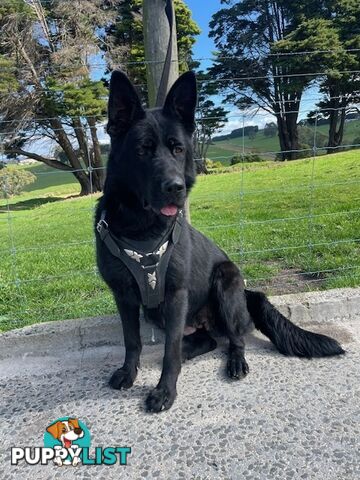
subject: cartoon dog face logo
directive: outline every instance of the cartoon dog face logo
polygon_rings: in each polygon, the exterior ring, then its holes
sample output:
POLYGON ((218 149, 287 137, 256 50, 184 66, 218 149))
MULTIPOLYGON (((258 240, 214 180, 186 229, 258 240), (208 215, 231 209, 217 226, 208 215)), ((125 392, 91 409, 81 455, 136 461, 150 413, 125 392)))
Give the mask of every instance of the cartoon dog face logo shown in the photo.
POLYGON ((63 447, 68 448, 72 447, 72 442, 84 436, 84 433, 79 424, 78 420, 70 418, 66 421, 59 421, 51 425, 46 429, 53 437, 61 442, 63 447))
MULTIPOLYGON (((72 447, 78 447, 73 442, 84 436, 84 432, 79 425, 78 419, 72 418, 68 418, 68 420, 59 421, 47 427, 46 431, 52 435, 56 439, 61 442, 63 448, 68 449, 72 447)), ((76 466, 80 461, 80 457, 75 457, 72 462, 65 459, 63 463, 60 458, 56 458, 56 463, 63 464, 67 464, 71 463, 76 466)), ((60 447, 54 447, 57 448, 62 448, 60 447)))

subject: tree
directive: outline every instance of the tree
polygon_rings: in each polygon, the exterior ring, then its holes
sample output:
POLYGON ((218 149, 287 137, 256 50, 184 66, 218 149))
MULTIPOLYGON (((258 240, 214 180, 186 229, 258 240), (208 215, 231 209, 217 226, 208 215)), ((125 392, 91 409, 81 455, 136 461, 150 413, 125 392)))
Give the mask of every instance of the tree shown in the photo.
POLYGON ((339 47, 335 32, 326 30, 325 24, 320 23, 324 2, 309 0, 298 2, 259 0, 244 0, 240 1, 222 0, 222 3, 231 5, 215 13, 210 24, 212 36, 218 49, 216 61, 210 72, 216 80, 220 80, 227 102, 231 102, 243 110, 253 105, 276 116, 280 144, 283 160, 297 158, 300 145, 297 124, 299 108, 303 93, 315 78, 311 73, 318 72, 329 59, 317 51, 339 47), (314 52, 307 55, 286 55, 295 52, 303 52, 306 45, 306 51, 314 52))
POLYGON ((36 180, 36 176, 30 172, 24 169, 15 168, 11 167, 5 167, 0 170, 0 197, 5 198, 20 194, 24 187, 32 183, 36 180))
MULTIPOLYGON (((136 63, 144 60, 140 0, 52 0, 42 4, 40 0, 4 0, 0 7, 0 134, 3 146, 2 152, 9 157, 25 156, 42 162, 51 167, 71 172, 81 184, 81 195, 101 190, 104 182, 104 171, 100 144, 98 138, 98 124, 105 117, 107 93, 106 82, 93 80, 92 63, 101 62, 104 55, 110 69, 120 66, 127 71, 135 82, 146 83, 144 65, 136 63), (46 155, 39 150, 38 140, 47 139, 56 155, 46 155), (64 153, 58 156, 59 149, 64 153)), ((190 56, 194 38, 200 31, 192 20, 190 11, 182 0, 175 0, 180 56, 185 59, 190 56)), ((185 70, 187 66, 183 62, 180 67, 185 70)))
POLYGON ((12 73, 14 66, 13 62, 5 57, 0 53, 0 95, 10 94, 16 90, 18 85, 12 73))
MULTIPOLYGON (((213 83, 200 82, 200 85, 198 91, 198 104, 196 128, 194 138, 194 153, 196 160, 197 173, 207 173, 206 162, 207 154, 213 135, 224 126, 227 121, 227 116, 228 112, 222 106, 216 106, 212 98, 217 92, 217 86, 213 83)), ((199 71, 198 74, 200 79, 204 80, 209 77, 202 71, 199 71)))
POLYGON ((249 126, 248 131, 247 129, 247 134, 248 138, 252 140, 255 139, 256 135, 258 131, 258 127, 256 126, 249 126))
POLYGON ((264 136, 267 137, 272 137, 276 136, 277 132, 277 125, 273 122, 269 122, 265 124, 263 131, 264 136))
POLYGON ((104 173, 97 132, 97 123, 105 115, 107 91, 102 82, 92 80, 90 65, 99 49, 100 36, 98 32, 101 26, 107 23, 112 11, 106 6, 112 2, 101 0, 55 0, 43 4, 38 0, 6 0, 0 10, 0 62, 7 62, 6 73, 0 74, 0 89, 7 94, 0 96, 0 132, 3 136, 4 153, 9 156, 20 155, 40 161, 51 167, 71 172, 80 183, 82 195, 103 189, 104 173), (39 153, 36 149, 37 139, 45 139, 61 148, 65 155, 62 161, 57 158, 39 153))
MULTIPOLYGON (((341 145, 343 139, 345 123, 346 118, 354 103, 358 103, 360 98, 360 51, 360 3, 356 0, 333 0, 328 6, 328 14, 330 27, 335 31, 341 44, 341 50, 335 61, 329 64, 327 74, 320 84, 320 91, 323 95, 322 99, 317 105, 321 113, 320 118, 328 119, 329 123, 329 136, 327 146, 327 153, 333 153, 335 148, 341 145), (341 73, 345 71, 355 71, 355 73, 341 73)), ((316 114, 312 113, 312 119, 316 114)))

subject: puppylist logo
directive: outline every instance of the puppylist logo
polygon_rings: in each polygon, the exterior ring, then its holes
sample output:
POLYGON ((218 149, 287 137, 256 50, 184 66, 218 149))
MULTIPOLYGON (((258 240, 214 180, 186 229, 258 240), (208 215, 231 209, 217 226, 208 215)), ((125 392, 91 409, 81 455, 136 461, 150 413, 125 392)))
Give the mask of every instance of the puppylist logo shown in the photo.
POLYGON ((85 424, 76 418, 72 417, 62 417, 51 423, 46 429, 44 436, 44 447, 11 447, 11 465, 18 465, 21 460, 30 465, 35 465, 37 464, 46 465, 50 462, 58 466, 72 466, 76 467, 80 464, 87 465, 113 465, 117 463, 121 465, 127 465, 127 457, 131 452, 131 447, 95 447, 95 456, 91 457, 89 452, 90 444, 90 433, 85 424))

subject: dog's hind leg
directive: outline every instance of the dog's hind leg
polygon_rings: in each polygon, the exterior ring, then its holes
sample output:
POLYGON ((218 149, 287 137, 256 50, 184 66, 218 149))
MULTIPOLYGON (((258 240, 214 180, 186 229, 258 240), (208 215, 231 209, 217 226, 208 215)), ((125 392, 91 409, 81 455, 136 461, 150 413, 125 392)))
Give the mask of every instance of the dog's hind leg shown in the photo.
POLYGON ((206 353, 215 349, 217 345, 217 343, 209 334, 204 328, 195 330, 195 332, 189 335, 184 336, 182 342, 182 357, 183 361, 192 359, 198 356, 206 353))
POLYGON ((114 372, 109 382, 111 387, 115 389, 129 388, 132 386, 137 375, 137 371, 139 364, 139 359, 142 347, 141 343, 139 315, 140 309, 139 305, 130 305, 124 302, 115 295, 115 299, 118 307, 122 322, 124 339, 126 351, 124 363, 122 367, 114 372))
POLYGON ((220 264, 216 267, 213 273, 212 293, 217 315, 217 322, 220 322, 220 327, 229 339, 229 345, 227 367, 227 374, 230 378, 239 379, 247 374, 249 370, 244 354, 245 348, 244 335, 248 331, 251 324, 251 320, 247 308, 244 287, 244 282, 238 269, 234 263, 228 261, 220 264))

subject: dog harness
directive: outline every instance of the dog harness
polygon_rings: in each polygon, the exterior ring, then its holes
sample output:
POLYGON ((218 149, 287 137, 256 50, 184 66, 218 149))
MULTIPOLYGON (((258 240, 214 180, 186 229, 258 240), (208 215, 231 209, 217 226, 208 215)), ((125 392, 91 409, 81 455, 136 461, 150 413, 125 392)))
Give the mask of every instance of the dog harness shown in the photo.
POLYGON ((148 308, 156 308, 164 301, 165 291, 165 282, 166 274, 170 258, 174 247, 179 239, 183 222, 183 211, 179 210, 175 221, 171 227, 160 240, 157 238, 144 241, 137 241, 123 237, 117 237, 110 231, 109 226, 105 219, 107 211, 103 210, 99 221, 96 227, 100 237, 112 255, 121 260, 130 271, 136 281, 139 288, 143 305, 148 308))

